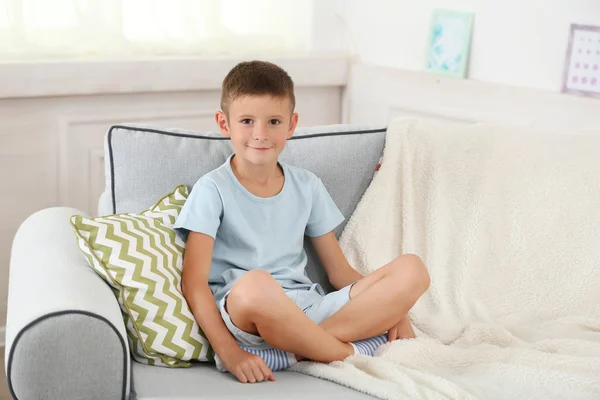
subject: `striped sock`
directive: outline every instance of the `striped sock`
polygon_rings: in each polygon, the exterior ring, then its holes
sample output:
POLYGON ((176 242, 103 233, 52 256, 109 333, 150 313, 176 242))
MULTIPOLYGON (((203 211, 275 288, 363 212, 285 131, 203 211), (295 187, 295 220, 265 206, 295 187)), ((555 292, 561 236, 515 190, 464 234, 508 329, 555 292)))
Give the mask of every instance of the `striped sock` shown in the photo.
MULTIPOLYGON (((298 362, 297 361, 294 355, 285 351, 273 348, 262 349, 258 349, 240 346, 241 349, 250 353, 257 355, 263 359, 268 367, 274 372, 289 368, 298 362)), ((227 372, 219 357, 215 354, 215 360, 217 369, 221 372, 227 372)))
POLYGON ((379 347, 387 342, 387 334, 383 334, 378 336, 358 341, 352 342, 351 343, 355 350, 355 354, 359 354, 364 355, 373 356, 375 352, 379 347))

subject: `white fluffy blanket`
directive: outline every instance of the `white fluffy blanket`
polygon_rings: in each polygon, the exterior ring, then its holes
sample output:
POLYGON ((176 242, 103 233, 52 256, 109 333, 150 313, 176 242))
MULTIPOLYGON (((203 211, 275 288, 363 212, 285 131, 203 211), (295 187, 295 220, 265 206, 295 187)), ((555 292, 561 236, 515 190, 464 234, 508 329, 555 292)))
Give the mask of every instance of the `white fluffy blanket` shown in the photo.
POLYGON ((403 253, 416 253, 426 262, 432 279, 431 287, 409 313, 419 337, 383 345, 376 357, 355 356, 329 365, 303 362, 293 368, 297 371, 330 380, 383 399, 600 399, 600 135, 539 134, 507 127, 480 125, 455 128, 414 119, 396 119, 388 128, 382 164, 339 240, 352 266, 367 274, 403 253))

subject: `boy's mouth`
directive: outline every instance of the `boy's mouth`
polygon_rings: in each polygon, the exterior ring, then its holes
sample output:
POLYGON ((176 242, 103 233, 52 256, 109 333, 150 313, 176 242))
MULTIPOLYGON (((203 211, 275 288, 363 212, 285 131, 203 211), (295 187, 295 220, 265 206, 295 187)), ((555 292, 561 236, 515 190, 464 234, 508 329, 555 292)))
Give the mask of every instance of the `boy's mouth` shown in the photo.
POLYGON ((252 149, 260 151, 265 151, 270 149, 270 148, 254 147, 249 147, 252 149))

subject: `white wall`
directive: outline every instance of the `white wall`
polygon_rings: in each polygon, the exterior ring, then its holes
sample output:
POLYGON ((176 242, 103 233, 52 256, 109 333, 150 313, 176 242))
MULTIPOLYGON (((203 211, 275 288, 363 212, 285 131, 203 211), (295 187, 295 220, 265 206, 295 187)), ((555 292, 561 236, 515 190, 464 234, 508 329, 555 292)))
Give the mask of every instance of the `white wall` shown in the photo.
POLYGON ((323 1, 313 0, 312 50, 318 52, 347 52, 353 56, 343 103, 343 122, 354 124, 385 124, 397 116, 414 116, 461 124, 477 122, 508 123, 536 129, 600 133, 600 100, 560 93, 564 61, 571 23, 600 25, 600 0, 333 0, 323 1), (449 78, 424 72, 425 57, 432 13, 437 8, 474 12, 474 23, 468 79, 449 78))
POLYGON ((555 131, 565 133, 582 133, 600 135, 600 100, 592 98, 534 89, 444 77, 422 72, 357 63, 352 66, 349 78, 349 85, 346 92, 343 121, 352 124, 386 124, 397 117, 414 117, 432 119, 449 124, 470 124, 475 123, 508 124, 541 131, 555 131))
POLYGON ((336 46, 349 49, 361 63, 412 70, 423 70, 428 35, 432 11, 437 8, 444 8, 475 13, 468 78, 472 80, 556 91, 560 90, 570 23, 600 25, 600 0, 368 0, 339 0, 334 2, 337 11, 328 10, 324 13, 330 16, 331 24, 324 28, 322 15, 315 18, 321 32, 327 32, 314 40, 317 49, 335 50, 336 46), (335 16, 336 12, 342 16, 343 26, 335 16))

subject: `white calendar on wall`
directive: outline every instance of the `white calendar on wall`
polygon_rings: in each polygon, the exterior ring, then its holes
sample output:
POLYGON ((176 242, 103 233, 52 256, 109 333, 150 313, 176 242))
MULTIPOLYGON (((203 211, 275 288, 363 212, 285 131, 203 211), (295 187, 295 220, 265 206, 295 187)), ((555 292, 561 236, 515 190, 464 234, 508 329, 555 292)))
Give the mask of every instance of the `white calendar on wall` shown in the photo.
POLYGON ((572 93, 591 96, 600 97, 600 26, 589 26, 572 24, 569 44, 566 57, 562 91, 568 93, 572 93))

